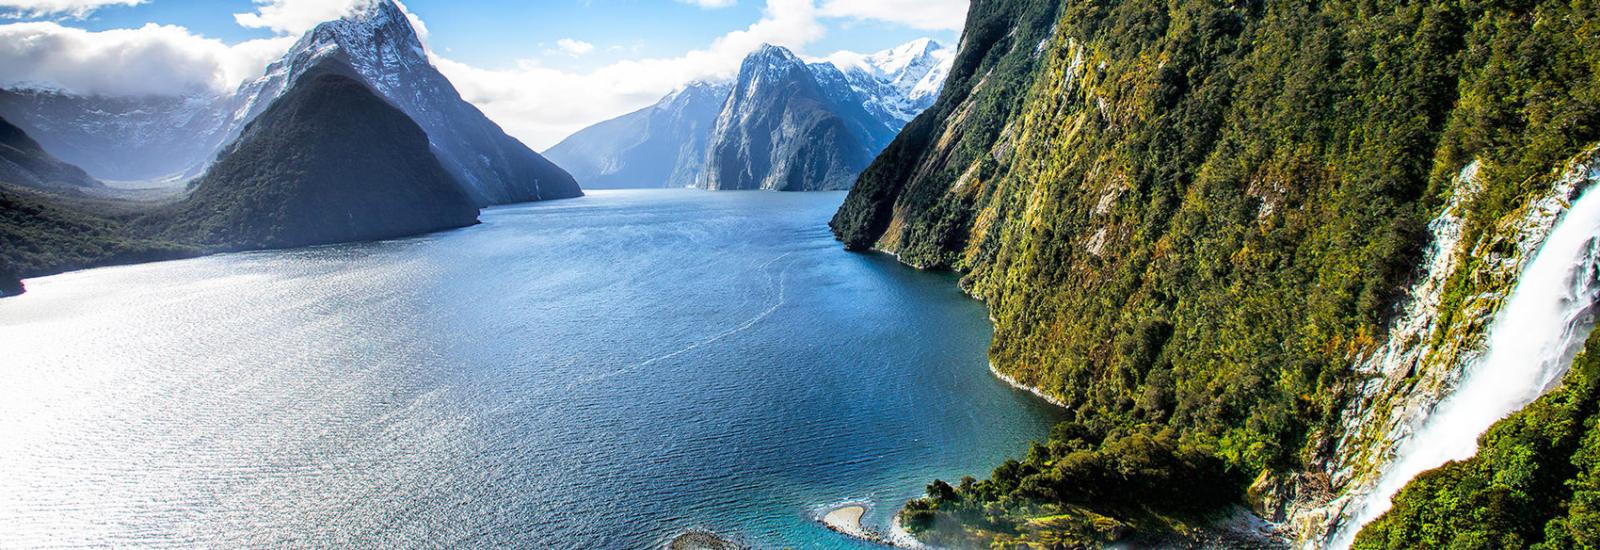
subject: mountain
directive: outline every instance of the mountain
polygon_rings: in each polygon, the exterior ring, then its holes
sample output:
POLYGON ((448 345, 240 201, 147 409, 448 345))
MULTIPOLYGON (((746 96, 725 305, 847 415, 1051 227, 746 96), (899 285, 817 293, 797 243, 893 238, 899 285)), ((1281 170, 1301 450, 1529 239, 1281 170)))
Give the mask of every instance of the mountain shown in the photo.
POLYGON ((170 259, 192 255, 196 251, 183 245, 143 237, 125 221, 140 205, 97 197, 105 188, 82 170, 50 155, 18 128, 0 118, 0 244, 0 297, 19 294, 24 290, 20 279, 91 267, 170 259))
POLYGON ((690 187, 702 181, 705 167, 706 144, 717 117, 731 90, 731 85, 695 82, 665 97, 654 105, 589 127, 569 137, 545 152, 546 157, 567 169, 586 188, 651 187, 690 187))
POLYGON ((368 0, 346 17, 321 24, 302 37, 281 59, 270 65, 262 77, 246 82, 230 95, 180 97, 90 97, 43 91, 0 91, 0 115, 12 119, 39 138, 45 147, 108 181, 182 182, 203 172, 225 147, 307 70, 325 59, 334 58, 353 68, 360 79, 424 128, 441 162, 479 206, 580 196, 581 191, 570 175, 507 134, 461 96, 454 86, 431 64, 426 51, 405 13, 391 0, 368 0))
POLYGON ((300 39, 283 58, 270 66, 262 78, 243 84, 237 96, 238 127, 257 116, 305 71, 331 57, 353 68, 358 78, 420 125, 427 133, 441 163, 455 177, 479 206, 581 196, 578 185, 568 173, 508 135, 474 106, 462 99, 458 91, 432 64, 406 14, 391 0, 372 0, 347 17, 319 25, 300 39))
POLYGON ((82 96, 56 91, 32 90, 0 90, 0 116, 13 121, 63 160, 80 167, 96 178, 108 181, 172 183, 199 175, 230 137, 229 97, 199 94, 179 97, 153 96, 135 97, 82 96))
POLYGON ((38 188, 65 187, 87 188, 98 187, 103 185, 78 167, 62 161, 47 152, 25 132, 5 119, 0 117, 0 181, 38 188))
POLYGON ((888 50, 864 56, 851 53, 839 53, 827 60, 844 74, 853 90, 865 99, 864 107, 878 118, 896 123, 896 130, 933 105, 947 77, 955 52, 930 39, 923 38, 888 50))
MULTIPOLYGON (((548 157, 572 171, 577 179, 589 187, 707 187, 708 144, 737 84, 748 92, 761 72, 742 72, 738 81, 724 84, 694 83, 661 99, 656 105, 586 128, 545 152, 548 157)), ((825 147, 808 149, 805 159, 785 159, 792 151, 776 152, 777 158, 799 164, 820 160, 825 164, 840 163, 839 168, 822 170, 817 176, 828 181, 823 187, 843 188, 866 163, 858 152, 865 150, 869 158, 897 131, 934 101, 954 53, 930 40, 924 39, 871 55, 838 54, 826 62, 804 64, 816 89, 807 88, 811 102, 796 100, 795 121, 806 118, 804 105, 814 106, 817 114, 830 113, 850 121, 874 120, 882 129, 870 124, 846 125, 852 130, 825 147)), ((765 119, 734 112, 733 125, 724 129, 721 140, 742 140, 738 124, 765 119)), ((769 47, 752 54, 745 65, 765 54, 780 53, 785 64, 799 61, 785 49, 769 47)), ((782 94, 783 84, 763 85, 756 95, 782 94)), ((742 98, 735 110, 747 110, 763 100, 742 98)), ((789 105, 781 100, 766 107, 781 109, 789 105)), ((785 189, 806 189, 809 185, 791 185, 785 189)), ((796 70, 796 83, 807 78, 796 70)))
POLYGON ((198 243, 217 250, 275 248, 398 237, 477 224, 477 208, 430 150, 428 133, 361 81, 356 70, 330 56, 301 72, 285 92, 249 124, 204 176, 193 183, 193 193, 181 203, 144 221, 148 225, 163 227, 158 234, 168 239, 198 243))
POLYGON ((1596 262, 1589 233, 1586 256, 1555 258, 1564 278, 1532 281, 1533 293, 1513 292, 1587 190, 1600 183, 1599 35, 1583 30, 1597 13, 1587 4, 1539 0, 1517 5, 1445 2, 1168 2, 1066 3, 1043 0, 976 0, 943 91, 865 170, 830 225, 848 249, 889 251, 910 265, 960 271, 962 288, 988 304, 995 324, 993 371, 1066 407, 1070 419, 1033 449, 981 479, 934 483, 900 515, 911 532, 942 546, 1268 546, 1391 548, 1581 546, 1595 542, 1595 478, 1594 345, 1573 364, 1593 321, 1596 262), (1478 456, 1411 479, 1407 461, 1422 448, 1475 448, 1482 426, 1416 441, 1440 415, 1476 410, 1496 418, 1515 412, 1484 435, 1478 456), (1441 407, 1508 342, 1553 341, 1504 361, 1538 372, 1493 377, 1489 396, 1462 407, 1441 407), (1497 321, 1543 293, 1564 305, 1526 334, 1497 321), (1246 507, 1268 523, 1224 522, 1236 505, 1246 507), (1386 490, 1408 483, 1389 510, 1386 490), (1548 389, 1546 398, 1518 413, 1515 409, 1548 389))
POLYGON ((0 244, 0 297, 20 294, 23 290, 21 279, 75 269, 176 258, 194 254, 191 249, 182 245, 141 237, 121 219, 134 207, 95 197, 104 186, 82 170, 51 155, 19 128, 0 117, 0 244))
POLYGON ((743 61, 738 77, 715 124, 707 146, 707 171, 703 187, 715 190, 756 189, 788 191, 846 189, 877 152, 891 140, 895 130, 867 112, 859 101, 836 87, 823 88, 812 68, 784 48, 766 45, 743 61))

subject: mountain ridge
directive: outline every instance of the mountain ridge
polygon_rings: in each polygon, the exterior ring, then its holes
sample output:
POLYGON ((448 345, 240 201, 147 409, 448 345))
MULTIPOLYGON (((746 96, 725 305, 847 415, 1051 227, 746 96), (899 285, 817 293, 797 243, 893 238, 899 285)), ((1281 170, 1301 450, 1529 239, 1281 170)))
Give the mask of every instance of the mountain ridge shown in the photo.
MULTIPOLYGON (((738 77, 726 83, 693 83, 662 98, 655 105, 581 129, 544 153, 572 171, 586 185, 605 187, 634 186, 723 188, 723 176, 713 185, 708 174, 714 148, 722 147, 715 162, 793 166, 813 182, 744 182, 733 185, 795 190, 848 187, 855 174, 890 138, 937 95, 937 87, 928 93, 929 82, 943 81, 950 53, 933 40, 920 39, 879 53, 806 62, 784 48, 764 45, 745 57, 738 77), (763 73, 746 70, 753 63, 763 63, 776 70, 775 62, 787 68, 803 66, 808 74, 790 73, 791 84, 803 88, 794 113, 785 113, 786 100, 769 101, 764 108, 777 109, 767 117, 737 112, 754 103, 733 93, 742 83, 746 94, 763 73), (779 139, 788 149, 777 151, 746 151, 743 145, 732 147, 718 143, 752 140, 741 124, 786 116, 790 125, 816 116, 815 147, 802 147, 792 137, 779 139), (717 126, 725 113, 730 117, 725 126, 717 126), (838 131, 822 129, 832 123, 838 131)), ((757 131, 782 137, 784 123, 757 131)), ((780 94, 784 85, 761 89, 780 94)))

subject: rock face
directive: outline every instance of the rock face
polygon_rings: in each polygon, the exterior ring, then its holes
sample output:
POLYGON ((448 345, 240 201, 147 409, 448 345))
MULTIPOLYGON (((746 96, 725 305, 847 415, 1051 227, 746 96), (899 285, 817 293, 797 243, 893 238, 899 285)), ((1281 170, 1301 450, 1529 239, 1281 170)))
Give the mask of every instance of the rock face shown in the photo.
POLYGON ((568 170, 585 188, 691 187, 703 182, 707 141, 731 87, 727 84, 696 82, 667 96, 653 106, 589 127, 569 137, 544 153, 548 158, 568 170))
POLYGON ((235 128, 257 116, 305 71, 326 59, 337 59, 353 69, 356 77, 423 127, 440 162, 479 206, 581 196, 577 182, 566 172, 507 134, 475 107, 463 100, 453 85, 429 61, 427 53, 405 13, 391 0, 372 0, 347 17, 321 24, 307 34, 280 60, 269 67, 264 77, 242 85, 234 103, 239 116, 235 128))
POLYGON ((863 163, 861 151, 873 156, 890 137, 935 100, 954 53, 925 38, 872 55, 838 54, 823 62, 803 64, 786 50, 769 46, 751 55, 742 68, 763 67, 788 70, 783 77, 765 70, 742 70, 737 82, 720 84, 695 83, 662 99, 657 105, 581 130, 545 153, 573 173, 585 187, 648 187, 759 188, 790 190, 848 188, 863 163), (773 176, 766 184, 732 181, 720 174, 714 187, 707 168, 722 160, 751 169, 760 164, 776 165, 797 173, 773 176), (710 157, 712 139, 727 145, 715 160, 710 157), (818 140, 812 147, 801 147, 804 133, 818 140), (728 116, 727 126, 718 127, 724 113, 728 116), (845 132, 833 132, 842 123, 845 132))
POLYGON ((332 58, 302 72, 293 85, 255 119, 203 177, 195 181, 193 194, 185 201, 145 222, 162 228, 161 235, 172 240, 201 243, 215 249, 274 248, 397 237, 476 224, 477 208, 431 152, 425 131, 359 80, 353 69, 332 58))
POLYGON ((897 130, 934 104, 948 75, 956 51, 925 37, 888 50, 864 56, 845 53, 830 57, 828 61, 844 75, 853 91, 863 98, 863 107, 878 118, 894 125, 897 130))
POLYGON ((707 169, 704 188, 716 190, 756 189, 790 191, 848 189, 873 156, 893 138, 894 130, 867 112, 861 104, 835 87, 833 94, 822 86, 812 69, 786 49, 767 45, 745 59, 731 94, 719 115, 708 144, 707 169))
POLYGON ((98 187, 102 185, 83 170, 58 159, 47 152, 25 132, 4 119, 0 117, 0 181, 37 188, 83 188, 98 187))

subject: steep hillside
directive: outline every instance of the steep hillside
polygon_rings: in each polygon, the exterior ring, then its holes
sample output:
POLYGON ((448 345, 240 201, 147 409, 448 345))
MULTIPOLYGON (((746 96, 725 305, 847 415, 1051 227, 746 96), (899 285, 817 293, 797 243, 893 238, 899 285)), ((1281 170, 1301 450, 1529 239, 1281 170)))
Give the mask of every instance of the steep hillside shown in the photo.
POLYGON ((571 172, 581 185, 590 188, 663 187, 681 188, 693 186, 703 181, 707 142, 730 89, 730 85, 695 82, 667 96, 653 106, 589 127, 569 137, 544 153, 547 157, 571 172))
POLYGON ((306 71, 328 59, 335 59, 354 69, 353 77, 369 85, 380 96, 412 118, 427 134, 440 162, 479 206, 576 197, 582 194, 572 176, 510 136, 474 106, 462 99, 455 87, 431 63, 423 44, 403 11, 391 0, 373 0, 343 19, 323 23, 302 37, 283 58, 269 66, 264 77, 244 84, 237 93, 239 124, 253 120, 306 71))
MULTIPOLYGON (((1514 228, 1518 210, 1551 192, 1550 184, 1600 136, 1600 5, 1554 2, 1505 5, 1451 2, 1068 2, 980 0, 973 5, 962 47, 938 104, 912 123, 863 175, 831 225, 848 248, 889 250, 913 265, 964 271, 963 286, 990 305, 997 327, 991 355, 996 371, 1061 401, 1073 417, 1050 440, 981 482, 930 486, 930 498, 912 503, 907 521, 933 539, 1081 544, 1123 537, 1194 536, 1231 502, 1249 502, 1270 520, 1296 521, 1289 536, 1321 537, 1338 516, 1299 515, 1361 485, 1379 457, 1345 462, 1401 433, 1339 442, 1362 426, 1341 416, 1376 373, 1354 367, 1382 345, 1430 240, 1428 227, 1463 181, 1476 182, 1459 209, 1465 268, 1447 273, 1437 319, 1464 347, 1481 346, 1486 323, 1472 297, 1506 294, 1504 279, 1471 277, 1494 259, 1488 251, 1538 250, 1537 233, 1514 228), (1470 165, 1482 166, 1471 179, 1456 176, 1470 165)), ((1416 393, 1465 364, 1460 347, 1453 352, 1391 372, 1401 397, 1416 393)))
POLYGON ((228 250, 284 247, 388 238, 476 224, 477 209, 430 152, 427 134, 401 111, 386 102, 354 77, 352 69, 330 59, 305 72, 280 98, 267 108, 193 185, 193 194, 180 204, 144 220, 144 225, 160 228, 159 235, 174 240, 200 243, 210 248, 228 250))
POLYGON ((0 244, 0 296, 19 294, 24 290, 20 280, 75 269, 175 258, 194 254, 196 250, 179 244, 144 238, 126 223, 126 219, 146 204, 115 204, 113 200, 95 198, 84 191, 100 190, 103 185, 75 166, 63 162, 44 150, 20 129, 0 118, 0 244))
MULTIPOLYGON (((766 188, 792 190, 846 187, 891 136, 934 101, 954 53, 930 40, 923 39, 870 55, 840 53, 824 61, 806 64, 781 47, 767 47, 751 54, 741 68, 764 67, 768 70, 742 70, 737 82, 716 84, 696 83, 671 94, 652 106, 581 130, 545 153, 568 170, 586 187, 709 187, 707 172, 711 141, 724 144, 716 158, 738 165, 743 170, 756 171, 768 164, 799 171, 795 174, 774 175, 766 188), (844 122, 844 134, 829 133, 837 122, 844 122), (726 126, 717 126, 726 113, 726 126)), ((717 188, 727 179, 719 173, 717 188)), ((748 182, 733 188, 750 188, 748 182)))
POLYGON ((822 86, 810 67, 784 48, 767 45, 744 60, 736 83, 715 124, 708 146, 705 188, 716 190, 757 189, 792 191, 848 188, 858 173, 894 135, 893 130, 867 112, 858 101, 845 101, 822 86))
POLYGON ((63 162, 46 151, 26 133, 3 118, 0 118, 0 181, 8 182, 38 188, 90 188, 103 185, 76 166, 63 162))

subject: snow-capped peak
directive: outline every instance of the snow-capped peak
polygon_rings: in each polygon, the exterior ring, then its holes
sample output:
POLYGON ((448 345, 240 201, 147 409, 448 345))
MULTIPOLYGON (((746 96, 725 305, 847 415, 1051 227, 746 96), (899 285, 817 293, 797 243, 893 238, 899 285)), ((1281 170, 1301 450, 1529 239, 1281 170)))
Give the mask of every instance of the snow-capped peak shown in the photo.
POLYGON ((885 50, 870 54, 840 52, 825 58, 826 62, 837 68, 845 75, 854 91, 862 97, 868 110, 882 114, 903 124, 933 104, 942 88, 954 59, 955 51, 927 38, 922 38, 885 50))

